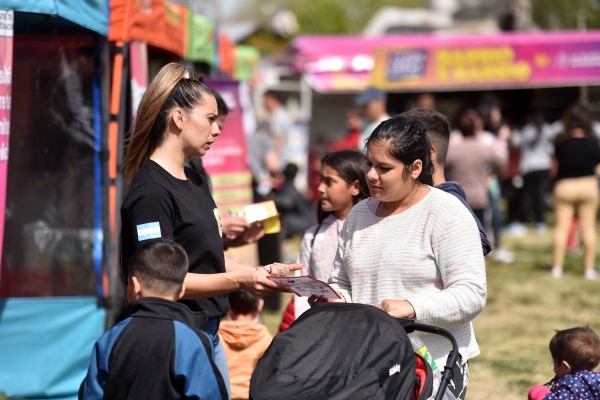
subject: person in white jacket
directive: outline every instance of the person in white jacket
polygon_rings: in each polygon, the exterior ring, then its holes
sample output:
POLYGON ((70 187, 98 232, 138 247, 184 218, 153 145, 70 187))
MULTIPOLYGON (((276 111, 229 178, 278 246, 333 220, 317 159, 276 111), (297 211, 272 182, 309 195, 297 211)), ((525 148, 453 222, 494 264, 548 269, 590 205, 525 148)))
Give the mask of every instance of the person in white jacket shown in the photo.
POLYGON ((513 130, 510 140, 510 146, 520 149, 520 160, 519 171, 523 178, 523 185, 519 204, 518 221, 507 226, 507 234, 515 236, 521 236, 525 234, 527 229, 526 225, 529 219, 529 213, 532 212, 534 221, 534 229, 537 234, 542 235, 546 232, 545 216, 547 209, 546 198, 550 188, 550 172, 554 150, 553 141, 559 132, 552 125, 545 122, 541 113, 535 113, 530 116, 530 121, 520 129, 513 130))

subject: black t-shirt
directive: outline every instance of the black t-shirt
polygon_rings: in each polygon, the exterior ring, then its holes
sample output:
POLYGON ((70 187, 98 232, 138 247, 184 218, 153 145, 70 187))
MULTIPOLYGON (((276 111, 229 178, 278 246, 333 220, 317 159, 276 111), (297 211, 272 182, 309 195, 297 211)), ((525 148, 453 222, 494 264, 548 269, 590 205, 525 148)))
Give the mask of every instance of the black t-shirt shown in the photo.
POLYGON ((600 162, 600 143, 595 137, 583 137, 581 138, 570 138, 561 143, 556 145, 555 153, 558 163, 558 170, 556 180, 567 178, 575 178, 595 175, 595 168, 600 162))
MULTIPOLYGON (((196 171, 186 167, 187 180, 177 179, 152 160, 147 160, 141 167, 134 177, 121 208, 122 227, 121 232, 121 263, 124 280, 127 276, 127 264, 131 255, 140 243, 157 238, 169 238, 180 244, 187 252, 190 264, 189 272, 202 274, 225 273, 225 264, 219 212, 204 180, 196 171)), ((180 301, 195 311, 207 311, 210 317, 223 315, 229 308, 228 296, 224 294, 205 299, 180 301)))

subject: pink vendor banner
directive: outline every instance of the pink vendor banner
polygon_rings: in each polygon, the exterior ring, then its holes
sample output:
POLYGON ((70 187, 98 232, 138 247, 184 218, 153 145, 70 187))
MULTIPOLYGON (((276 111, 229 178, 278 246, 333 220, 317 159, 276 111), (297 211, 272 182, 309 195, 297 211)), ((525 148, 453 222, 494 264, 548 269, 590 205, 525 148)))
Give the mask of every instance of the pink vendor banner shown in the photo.
POLYGON ((0 263, 2 256, 2 247, 4 236, 4 228, 6 196, 7 177, 9 150, 10 117, 11 105, 12 70, 13 52, 13 26, 14 16, 13 11, 0 10, 0 263))
POLYGON ((247 205, 252 203, 252 196, 251 175, 247 163, 247 156, 246 137, 243 122, 243 109, 240 97, 240 82, 233 80, 206 78, 205 83, 217 91, 221 96, 229 108, 229 112, 220 136, 207 153, 202 159, 204 167, 210 176, 213 187, 213 196, 218 207, 226 211, 236 211, 247 205))
POLYGON ((432 40, 426 43, 403 43, 374 49, 374 68, 372 78, 374 85, 387 90, 417 89, 422 90, 500 88, 570 86, 599 84, 600 80, 600 32, 581 34, 570 33, 532 36, 516 35, 481 36, 462 38, 432 40))

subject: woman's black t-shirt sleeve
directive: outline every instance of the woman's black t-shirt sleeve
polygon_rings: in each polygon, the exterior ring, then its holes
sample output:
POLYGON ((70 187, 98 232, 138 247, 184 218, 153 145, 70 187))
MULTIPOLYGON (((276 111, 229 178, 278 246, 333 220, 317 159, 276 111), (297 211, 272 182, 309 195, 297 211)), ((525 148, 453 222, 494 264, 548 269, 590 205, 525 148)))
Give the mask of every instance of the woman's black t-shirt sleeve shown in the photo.
POLYGON ((173 223, 175 214, 172 200, 169 193, 162 186, 152 183, 147 183, 140 186, 134 191, 128 194, 128 207, 122 209, 122 260, 122 266, 123 278, 127 278, 127 264, 131 255, 139 245, 148 241, 162 238, 173 239, 173 223))

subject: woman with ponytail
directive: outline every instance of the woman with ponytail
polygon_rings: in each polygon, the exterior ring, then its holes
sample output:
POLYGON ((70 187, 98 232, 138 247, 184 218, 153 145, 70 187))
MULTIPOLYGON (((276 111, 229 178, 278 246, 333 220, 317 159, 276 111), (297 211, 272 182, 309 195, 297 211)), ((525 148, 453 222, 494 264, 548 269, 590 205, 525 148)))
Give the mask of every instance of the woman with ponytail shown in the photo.
POLYGON ((181 302, 197 313, 198 328, 204 330, 211 338, 215 347, 215 361, 227 384, 229 382, 225 355, 217 333, 220 319, 229 309, 228 292, 246 290, 259 297, 290 289, 275 284, 267 277, 285 275, 292 270, 300 269, 301 265, 275 264, 263 267, 253 267, 237 263, 224 256, 220 214, 210 193, 207 182, 194 170, 184 165, 191 156, 204 156, 220 135, 217 124, 218 110, 214 91, 199 80, 191 77, 183 65, 172 63, 163 67, 149 86, 140 103, 131 137, 126 147, 123 166, 125 176, 131 183, 122 205, 121 258, 123 278, 127 279, 127 264, 134 250, 140 245, 156 239, 169 238, 183 246, 189 257, 189 271, 185 279, 185 292, 181 302))

